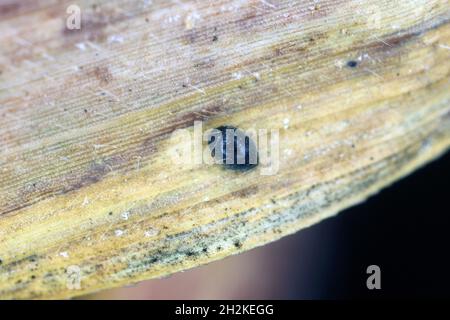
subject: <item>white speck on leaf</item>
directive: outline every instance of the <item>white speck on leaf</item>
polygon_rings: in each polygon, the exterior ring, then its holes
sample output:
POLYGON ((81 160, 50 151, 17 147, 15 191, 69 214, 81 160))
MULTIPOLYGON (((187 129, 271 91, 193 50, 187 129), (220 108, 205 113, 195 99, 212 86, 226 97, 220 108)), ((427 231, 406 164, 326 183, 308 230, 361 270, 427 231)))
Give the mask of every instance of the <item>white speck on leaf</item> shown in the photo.
POLYGON ((342 69, 342 68, 345 64, 345 62, 343 60, 339 59, 334 62, 336 63, 334 63, 337 68, 342 69))
POLYGON ((124 41, 124 40, 123 36, 119 35, 112 35, 108 37, 108 43, 123 43, 124 41))
POLYGON ((234 72, 232 75, 234 79, 238 80, 242 78, 242 73, 240 72, 234 72))
POLYGON ((195 27, 196 23, 196 22, 200 20, 200 16, 197 12, 193 11, 188 14, 185 19, 185 27, 188 31, 189 30, 195 27))
POLYGON ((122 213, 121 214, 121 218, 124 220, 128 220, 129 216, 129 212, 127 211, 122 213))
POLYGON ((78 49, 82 51, 86 51, 86 47, 85 43, 81 42, 79 43, 78 43, 75 45, 78 49))
POLYGON ((90 202, 87 196, 86 195, 83 201, 82 206, 85 206, 89 204, 90 202))
POLYGON ((145 237, 150 237, 155 236, 160 233, 159 232, 159 231, 155 229, 152 228, 148 229, 148 230, 144 232, 145 237))

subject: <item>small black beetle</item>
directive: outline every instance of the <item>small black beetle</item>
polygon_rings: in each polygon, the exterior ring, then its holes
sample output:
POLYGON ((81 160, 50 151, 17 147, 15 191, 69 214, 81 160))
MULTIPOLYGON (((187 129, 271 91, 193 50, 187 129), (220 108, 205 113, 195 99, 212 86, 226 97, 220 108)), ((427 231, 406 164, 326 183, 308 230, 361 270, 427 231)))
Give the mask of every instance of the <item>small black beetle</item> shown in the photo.
POLYGON ((233 126, 225 125, 212 130, 208 140, 208 144, 211 150, 211 154, 217 163, 223 164, 227 169, 246 171, 258 166, 258 154, 257 147, 254 141, 241 130, 233 126))

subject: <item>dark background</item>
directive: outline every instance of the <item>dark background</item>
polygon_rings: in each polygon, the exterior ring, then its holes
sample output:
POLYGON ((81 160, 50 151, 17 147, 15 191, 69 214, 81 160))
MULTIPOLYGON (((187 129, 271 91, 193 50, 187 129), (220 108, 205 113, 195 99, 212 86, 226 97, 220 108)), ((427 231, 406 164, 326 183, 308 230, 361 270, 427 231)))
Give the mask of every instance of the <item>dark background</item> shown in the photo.
MULTIPOLYGON (((338 215, 300 232, 293 236, 297 244, 314 241, 315 245, 308 254, 298 254, 299 264, 310 262, 311 267, 307 272, 309 282, 305 291, 304 277, 293 277, 289 297, 294 298, 435 298, 450 297, 450 261, 449 257, 450 231, 450 193, 450 153, 449 153, 384 190, 361 205, 345 210, 338 215), (381 290, 368 290, 365 282, 367 278, 366 267, 376 263, 381 269, 381 290)), ((296 251, 290 251, 295 255, 296 251)))

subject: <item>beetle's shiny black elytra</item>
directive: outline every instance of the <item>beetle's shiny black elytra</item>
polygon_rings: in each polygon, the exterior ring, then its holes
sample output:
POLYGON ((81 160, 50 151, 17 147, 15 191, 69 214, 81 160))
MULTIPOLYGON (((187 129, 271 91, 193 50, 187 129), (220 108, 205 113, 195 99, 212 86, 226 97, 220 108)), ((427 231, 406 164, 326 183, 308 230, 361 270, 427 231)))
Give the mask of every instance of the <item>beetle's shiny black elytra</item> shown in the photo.
POLYGON ((214 159, 228 169, 244 171, 250 170, 258 165, 258 154, 256 145, 252 138, 248 136, 241 130, 233 126, 225 125, 214 129, 211 133, 208 140, 208 144, 211 150, 211 154, 214 159))

